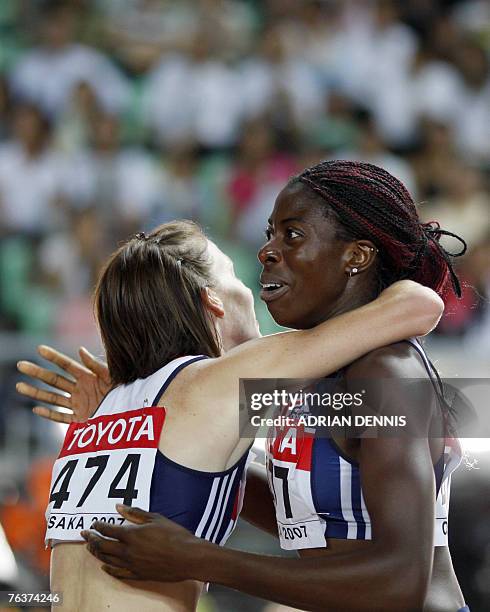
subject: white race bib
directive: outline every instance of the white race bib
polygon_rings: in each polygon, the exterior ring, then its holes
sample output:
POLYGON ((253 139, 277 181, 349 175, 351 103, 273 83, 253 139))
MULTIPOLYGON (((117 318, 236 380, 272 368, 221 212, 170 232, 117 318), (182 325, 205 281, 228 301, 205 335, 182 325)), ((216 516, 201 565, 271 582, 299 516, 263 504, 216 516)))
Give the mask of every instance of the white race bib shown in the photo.
POLYGON ((82 541, 80 530, 89 529, 95 519, 121 525, 125 522, 115 509, 116 502, 148 510, 150 506, 150 490, 156 454, 165 415, 163 408, 152 407, 96 417, 83 424, 72 424, 68 429, 62 449, 53 469, 51 490, 46 514, 47 524, 46 540, 55 539, 59 540, 82 541))
POLYGON ((448 526, 449 504, 449 499, 451 480, 450 474, 442 483, 436 500, 435 511, 434 546, 448 546, 448 526))
POLYGON ((279 538, 282 550, 293 550, 315 548, 325 548, 326 544, 325 533, 326 525, 324 520, 317 516, 313 516, 302 521, 283 523, 277 521, 279 538))
POLYGON ((312 496, 311 485, 310 463, 308 459, 311 454, 314 438, 299 428, 288 428, 269 440, 267 458, 267 464, 269 485, 274 497, 278 530, 281 547, 286 550, 293 550, 326 547, 326 521, 317 514, 312 496))

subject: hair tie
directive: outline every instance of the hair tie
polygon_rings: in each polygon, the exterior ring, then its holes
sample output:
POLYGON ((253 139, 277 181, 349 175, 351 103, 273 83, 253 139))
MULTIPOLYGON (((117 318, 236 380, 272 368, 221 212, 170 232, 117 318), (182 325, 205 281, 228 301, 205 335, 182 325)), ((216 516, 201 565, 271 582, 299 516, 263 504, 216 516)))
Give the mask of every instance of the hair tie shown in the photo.
POLYGON ((149 238, 146 234, 145 232, 139 232, 135 234, 134 237, 136 239, 142 240, 146 242, 149 238))
POLYGON ((438 246, 450 257, 459 257, 465 254, 467 250, 467 244, 464 239, 457 235, 449 231, 442 229, 438 221, 429 221, 429 222, 421 224, 422 229, 425 234, 427 238, 437 242, 438 246), (462 244, 462 248, 460 252, 454 253, 450 253, 439 244, 440 239, 442 235, 446 236, 450 236, 458 240, 462 244))
POLYGON ((459 257, 465 254, 467 250, 467 244, 463 238, 447 230, 441 229, 440 224, 438 221, 433 220, 426 223, 421 223, 420 225, 425 239, 424 244, 425 248, 431 240, 439 251, 446 262, 449 270, 454 291, 458 297, 461 297, 462 293, 460 282, 453 268, 451 258, 459 257), (458 240, 463 245, 460 251, 456 253, 452 253, 446 250, 440 243, 441 236, 449 236, 458 240))

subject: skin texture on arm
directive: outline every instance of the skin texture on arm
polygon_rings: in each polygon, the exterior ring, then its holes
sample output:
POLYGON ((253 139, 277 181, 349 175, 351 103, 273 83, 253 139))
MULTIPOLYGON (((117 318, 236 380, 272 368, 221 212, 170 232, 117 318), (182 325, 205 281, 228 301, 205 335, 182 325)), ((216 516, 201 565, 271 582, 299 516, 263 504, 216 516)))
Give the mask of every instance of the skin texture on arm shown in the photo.
MULTIPOLYGON (((120 542, 103 540, 93 533, 86 533, 90 551, 106 564, 106 571, 117 577, 140 578, 144 576, 162 580, 179 580, 190 578, 213 582, 273 601, 307 610, 342 612, 422 611, 432 567, 435 485, 432 459, 427 438, 362 439, 360 446, 361 480, 366 503, 372 522, 373 540, 351 552, 300 559, 269 557, 225 549, 201 540, 168 520, 136 510, 122 510, 122 515, 141 524, 128 527, 115 527, 98 523, 94 527, 104 535, 115 538, 120 542)), ((393 352, 390 348, 368 357, 367 367, 363 369, 361 363, 356 364, 358 376, 371 373, 396 376, 399 372, 393 362, 393 352)), ((401 398, 391 413, 400 414, 417 408, 401 398)), ((431 411, 422 406, 418 416, 421 420, 426 414, 426 426, 428 431, 431 411)), ((393 402, 386 398, 385 415, 393 402)))
MULTIPOLYGON (((374 349, 411 336, 427 334, 435 327, 443 311, 443 301, 431 290, 411 281, 399 281, 384 291, 379 298, 362 307, 325 322, 309 330, 281 333, 247 342, 233 349, 220 358, 196 364, 203 372, 202 381, 204 390, 210 373, 213 377, 209 391, 216 396, 225 390, 234 397, 236 393, 236 383, 239 378, 270 377, 309 377, 324 376, 374 349), (298 363, 297 354, 302 354, 302 361, 298 363)), ((63 370, 65 375, 60 375, 27 361, 20 361, 17 368, 20 372, 53 386, 59 393, 42 390, 24 382, 17 383, 18 392, 35 400, 66 408, 70 412, 64 413, 37 405, 33 411, 40 416, 63 423, 82 422, 89 418, 111 387, 110 377, 106 364, 98 360, 85 349, 80 350, 81 364, 50 347, 40 346, 40 355, 63 370)))
MULTIPOLYGON (((171 392, 178 398, 173 404, 171 398, 166 398, 166 408, 177 410, 188 406, 189 420, 180 420, 181 436, 190 425, 197 431, 204 431, 211 426, 215 428, 213 435, 228 435, 227 450, 228 466, 232 465, 248 448, 250 441, 248 437, 239 435, 239 386, 241 378, 312 378, 324 376, 346 365, 371 350, 412 334, 426 333, 435 325, 441 314, 442 301, 433 291, 410 281, 399 281, 387 289, 375 300, 357 309, 341 314, 310 329, 280 333, 248 341, 232 349, 218 358, 201 360, 184 369, 173 384, 171 392), (219 417, 219 421, 210 420, 210 410, 219 417)), ((165 453, 171 456, 173 451, 167 447, 165 453)))
POLYGON ((288 559, 250 554, 219 547, 197 538, 179 526, 159 516, 127 509, 121 513, 129 519, 150 520, 145 524, 125 528, 96 523, 94 529, 121 542, 102 540, 92 533, 86 533, 90 551, 106 564, 106 570, 112 575, 123 578, 177 581, 188 578, 212 582, 300 609, 338 612, 407 611, 421 610, 430 573, 432 556, 433 490, 433 475, 429 457, 421 457, 423 441, 415 440, 403 441, 403 449, 397 440, 378 440, 376 452, 372 453, 373 440, 365 446, 371 456, 362 473, 363 484, 367 493, 366 503, 373 521, 375 540, 358 551, 348 553, 304 559, 288 559), (395 466, 401 452, 404 456, 403 466, 395 466), (380 469, 384 477, 379 479, 380 469))
POLYGON ((435 327, 443 311, 443 302, 435 292, 412 281, 399 281, 383 291, 377 299, 363 306, 326 321, 311 329, 279 333, 246 342, 216 359, 200 361, 184 371, 184 377, 191 373, 193 385, 189 390, 190 395, 194 392, 202 405, 218 405, 225 410, 235 409, 238 397, 238 382, 240 378, 316 378, 333 372, 373 350, 411 336, 427 334, 435 327))

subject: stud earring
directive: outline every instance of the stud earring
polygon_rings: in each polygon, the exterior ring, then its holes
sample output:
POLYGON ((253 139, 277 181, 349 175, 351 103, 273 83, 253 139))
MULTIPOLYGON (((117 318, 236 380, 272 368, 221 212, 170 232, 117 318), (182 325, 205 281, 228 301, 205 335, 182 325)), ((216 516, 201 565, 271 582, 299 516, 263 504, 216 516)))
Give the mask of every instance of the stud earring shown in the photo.
POLYGON ((357 274, 358 270, 357 268, 352 268, 349 272, 349 277, 351 277, 355 274, 357 274))

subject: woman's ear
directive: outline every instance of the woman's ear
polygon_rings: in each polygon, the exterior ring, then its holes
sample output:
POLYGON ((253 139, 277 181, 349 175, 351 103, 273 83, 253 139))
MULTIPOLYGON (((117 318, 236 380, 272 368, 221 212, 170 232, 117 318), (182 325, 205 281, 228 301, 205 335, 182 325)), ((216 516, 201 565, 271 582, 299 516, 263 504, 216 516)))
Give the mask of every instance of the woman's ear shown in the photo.
POLYGON ((369 268, 375 262, 378 251, 372 242, 367 240, 359 240, 351 243, 345 253, 346 269, 347 274, 352 275, 352 272, 356 273, 361 272, 369 268))
POLYGON ((204 305, 212 314, 219 318, 223 318, 225 314, 223 303, 215 291, 212 288, 206 287, 201 290, 201 298, 204 305))

